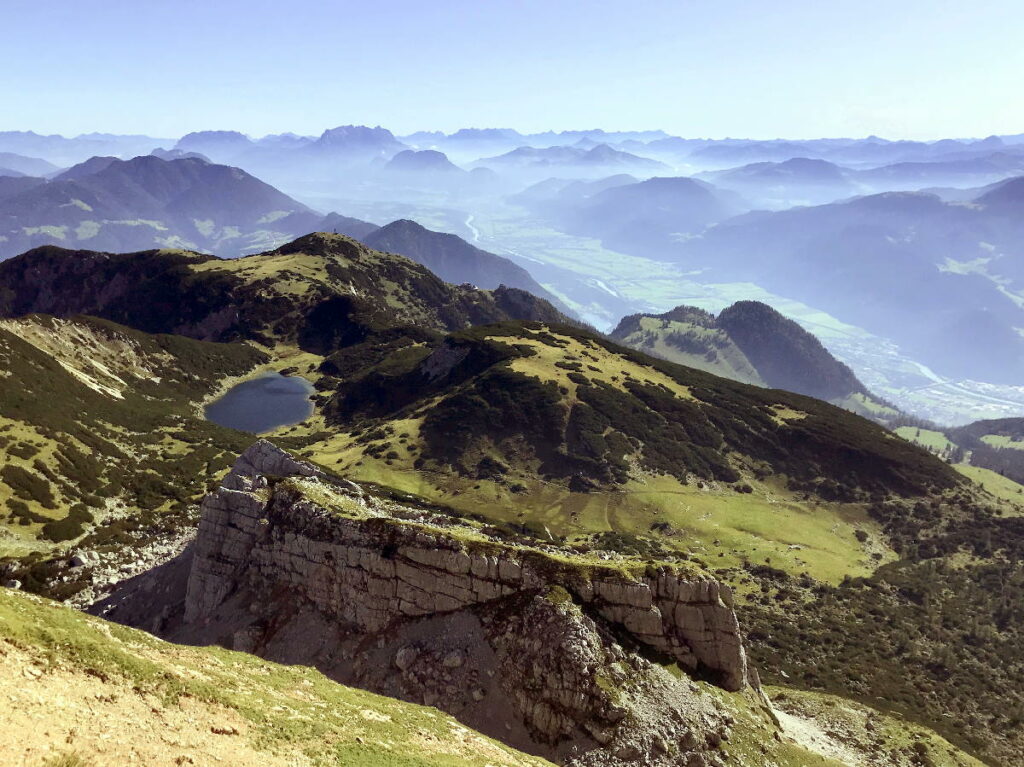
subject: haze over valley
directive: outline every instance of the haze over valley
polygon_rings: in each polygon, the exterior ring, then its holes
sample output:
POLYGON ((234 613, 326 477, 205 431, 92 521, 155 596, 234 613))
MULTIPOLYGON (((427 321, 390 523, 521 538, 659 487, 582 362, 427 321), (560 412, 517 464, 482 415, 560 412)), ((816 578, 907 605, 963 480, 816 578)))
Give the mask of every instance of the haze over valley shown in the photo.
POLYGON ((1024 6, 997 0, 985 8, 920 0, 774 4, 516 0, 362 3, 264 0, 10 3, 4 4, 5 65, 0 68, 0 766, 38 767, 1018 767, 1024 760, 1024 108, 1016 93, 1024 6))
MULTIPOLYGON (((599 129, 526 134, 510 129, 464 129, 450 133, 420 131, 400 137, 381 127, 343 126, 312 136, 285 134, 253 138, 236 131, 199 131, 174 139, 114 135, 65 137, 18 132, 0 133, 0 220, 4 233, 0 253, 6 258, 41 244, 119 251, 158 247, 181 247, 230 256, 260 251, 316 229, 370 237, 369 228, 408 219, 432 231, 452 233, 471 247, 514 262, 488 276, 466 265, 439 274, 493 288, 502 282, 550 296, 584 322, 609 331, 628 313, 662 312, 684 303, 715 311, 743 298, 765 301, 817 335, 879 395, 913 415, 951 425, 1024 413, 1021 274, 1012 265, 1019 257, 1024 181, 1024 135, 919 142, 881 139, 719 140, 674 137, 658 130, 610 133, 599 129)), ((396 244, 381 246, 423 260, 396 244)))

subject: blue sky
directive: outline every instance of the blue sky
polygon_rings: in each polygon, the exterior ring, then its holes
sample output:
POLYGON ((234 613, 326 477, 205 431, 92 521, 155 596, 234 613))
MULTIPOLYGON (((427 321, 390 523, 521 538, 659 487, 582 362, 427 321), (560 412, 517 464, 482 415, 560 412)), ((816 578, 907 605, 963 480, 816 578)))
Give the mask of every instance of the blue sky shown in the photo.
POLYGON ((761 2, 729 0, 448 0, 331 2, 244 0, 0 0, 0 34, 4 54, 0 77, 0 130, 28 129, 69 135, 93 130, 172 137, 196 129, 237 129, 255 135, 285 131, 315 134, 339 124, 381 124, 397 132, 466 127, 660 129, 686 136, 804 137, 877 134, 895 138, 930 138, 1024 132, 1024 99, 1020 98, 1020 77, 1024 69, 1024 3, 1014 0, 951 3, 944 0, 778 0, 761 2))

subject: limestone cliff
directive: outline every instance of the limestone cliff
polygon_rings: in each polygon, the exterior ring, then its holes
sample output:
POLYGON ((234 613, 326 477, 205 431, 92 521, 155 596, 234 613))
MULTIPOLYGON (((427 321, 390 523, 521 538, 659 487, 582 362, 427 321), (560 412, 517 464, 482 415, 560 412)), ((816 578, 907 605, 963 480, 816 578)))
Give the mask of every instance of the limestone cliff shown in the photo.
POLYGON ((714 764, 730 721, 696 679, 702 678, 733 692, 758 685, 748 666, 728 588, 696 571, 603 558, 533 541, 510 540, 508 535, 432 508, 372 494, 350 482, 328 476, 261 440, 242 455, 221 487, 204 499, 181 620, 157 627, 172 638, 193 642, 216 642, 277 660, 315 665, 337 680, 444 709, 473 727, 520 748, 570 764, 714 764), (673 663, 694 676, 674 676, 665 669, 673 663))

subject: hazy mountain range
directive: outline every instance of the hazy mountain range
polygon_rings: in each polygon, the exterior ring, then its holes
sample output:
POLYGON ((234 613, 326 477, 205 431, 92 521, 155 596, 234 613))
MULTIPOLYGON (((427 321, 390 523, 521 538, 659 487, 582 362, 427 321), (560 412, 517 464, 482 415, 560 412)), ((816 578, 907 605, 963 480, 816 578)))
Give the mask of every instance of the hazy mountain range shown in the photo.
POLYGON ((322 217, 309 208, 241 170, 196 159, 164 160, 150 156, 124 161, 113 158, 93 158, 46 181, 0 198, 0 230, 3 234, 0 257, 9 257, 37 245, 55 242, 74 247, 86 244, 94 248, 116 251, 161 247, 214 248, 230 253, 248 252, 286 236, 314 229, 322 217))
MULTIPOLYGON (((1020 373, 1019 277, 1014 269, 1018 239, 1012 178, 1024 172, 1024 141, 1018 136, 916 142, 867 139, 756 140, 679 138, 658 131, 608 132, 598 130, 527 134, 508 129, 475 129, 396 136, 383 127, 341 126, 311 137, 288 133, 255 138, 230 130, 196 132, 176 140, 95 134, 70 138, 14 132, 0 133, 0 255, 9 256, 44 243, 119 251, 171 246, 236 255, 266 249, 315 228, 367 235, 367 226, 412 219, 430 230, 457 234, 479 250, 513 262, 531 276, 517 283, 556 297, 568 309, 609 330, 625 313, 661 313, 687 297, 598 265, 603 257, 582 255, 596 240, 605 251, 648 260, 677 271, 681 287, 753 284, 766 297, 799 302, 878 338, 927 371, 914 378, 906 364, 865 355, 846 357, 862 377, 893 382, 885 393, 926 414, 960 421, 983 415, 1011 415, 1024 405, 1010 389, 1020 373), (931 377, 969 381, 938 406, 913 391, 931 377), (983 385, 1001 386, 997 398, 985 400, 983 385), (906 397, 892 388, 907 380, 906 397)), ((493 284, 470 268, 446 277, 493 284)))

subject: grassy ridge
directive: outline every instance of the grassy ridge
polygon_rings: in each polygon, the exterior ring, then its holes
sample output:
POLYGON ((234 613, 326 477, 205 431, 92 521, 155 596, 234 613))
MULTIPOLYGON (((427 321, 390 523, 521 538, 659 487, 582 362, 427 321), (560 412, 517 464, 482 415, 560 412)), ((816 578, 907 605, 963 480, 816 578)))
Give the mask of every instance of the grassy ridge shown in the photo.
POLYGON ((507 323, 459 332, 434 347, 437 360, 455 360, 440 376, 421 353, 406 355, 386 372, 375 371, 342 387, 327 408, 328 419, 337 426, 382 417, 422 418, 421 467, 431 460, 463 472, 480 472, 479 462, 490 457, 550 480, 560 479, 603 484, 625 482, 634 463, 643 471, 734 483, 758 471, 788 477, 793 485, 826 497, 852 499, 878 494, 915 495, 950 488, 960 480, 948 466, 865 420, 808 397, 743 385, 647 356, 578 329, 534 323, 507 323))
POLYGON ((566 321, 552 305, 523 291, 504 287, 491 291, 446 284, 424 267, 398 255, 379 253, 343 235, 313 233, 269 252, 228 260, 182 251, 162 250, 123 254, 108 254, 43 247, 0 264, 0 316, 15 317, 31 313, 96 315, 151 333, 173 333, 213 341, 254 340, 267 344, 296 343, 307 351, 323 353, 364 340, 370 333, 405 324, 449 332, 473 324, 515 318, 566 321))
POLYGON ((53 709, 45 730, 26 740, 0 726, 0 753, 40 755, 52 750, 76 752, 86 765, 125 763, 132 752, 149 752, 147 763, 172 764, 175 757, 200 760, 213 749, 200 740, 201 748, 190 752, 174 725, 180 716, 185 733, 213 733, 212 739, 234 743, 221 757, 234 764, 343 764, 364 767, 463 767, 493 765, 520 767, 549 764, 542 759, 526 756, 469 730, 437 711, 335 684, 311 668, 275 665, 250 655, 213 648, 188 648, 167 644, 143 632, 111 624, 48 601, 4 589, 0 591, 0 654, 4 677, 16 678, 21 692, 57 695, 48 680, 59 686, 60 708, 53 709), (87 724, 114 726, 104 740, 87 724), (123 727, 125 716, 136 712, 130 728, 123 727), (81 707, 77 721, 67 714, 81 707))

